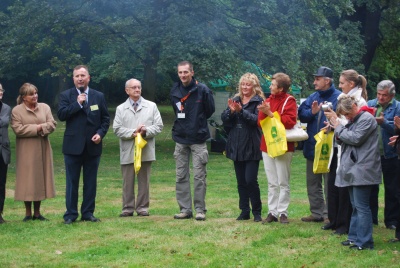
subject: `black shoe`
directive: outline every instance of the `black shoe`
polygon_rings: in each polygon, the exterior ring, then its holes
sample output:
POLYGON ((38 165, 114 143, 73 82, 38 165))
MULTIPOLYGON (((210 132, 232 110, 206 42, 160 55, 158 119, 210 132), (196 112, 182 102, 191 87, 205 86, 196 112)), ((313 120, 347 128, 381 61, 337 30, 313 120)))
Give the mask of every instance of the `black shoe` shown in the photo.
POLYGON ((350 249, 363 250, 368 249, 372 250, 374 248, 372 247, 368 248, 370 247, 363 247, 355 245, 353 245, 349 247, 350 249))
POLYGON ((138 216, 143 217, 151 215, 148 213, 150 212, 144 211, 140 211, 142 212, 138 212, 137 215, 138 216))
POLYGON ((334 227, 332 223, 327 223, 329 224, 326 224, 320 228, 323 230, 329 230, 333 228, 334 227))
POLYGON ((261 215, 254 215, 254 222, 261 222, 262 220, 262 219, 261 215))
POLYGON ((68 225, 73 223, 73 220, 71 219, 66 219, 65 221, 64 219, 64 224, 68 225))
POLYGON ((6 222, 3 218, 1 214, 0 215, 0 224, 2 224, 6 222))
POLYGON ((90 217, 86 218, 81 218, 81 221, 85 221, 96 222, 100 222, 100 219, 96 218, 95 216, 91 215, 90 217))
POLYGON ((238 217, 236 220, 249 220, 250 218, 250 213, 242 212, 238 217))
POLYGON ((395 230, 396 228, 396 226, 392 224, 393 225, 387 225, 386 228, 391 230, 395 230))
POLYGON ((49 220, 41 215, 37 216, 33 216, 32 219, 33 220, 48 221, 49 221, 49 220))
POLYGON ((354 241, 348 240, 347 240, 340 243, 344 246, 350 246, 354 245, 354 241))
POLYGON ((25 219, 24 217, 23 222, 26 222, 32 220, 32 216, 25 216, 25 219))
POLYGON ((389 243, 396 243, 400 242, 400 239, 398 238, 393 238, 395 239, 391 239, 390 238, 389 243))

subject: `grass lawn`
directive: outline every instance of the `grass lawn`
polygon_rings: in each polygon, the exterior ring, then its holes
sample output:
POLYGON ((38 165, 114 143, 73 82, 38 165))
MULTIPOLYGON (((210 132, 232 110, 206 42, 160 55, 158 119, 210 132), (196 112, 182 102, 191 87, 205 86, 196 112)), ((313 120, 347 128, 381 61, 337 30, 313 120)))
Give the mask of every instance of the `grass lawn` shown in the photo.
MULTIPOLYGON (((22 202, 14 202, 13 193, 15 182, 15 153, 9 168, 4 216, 8 223, 0 225, 0 267, 200 267, 204 266, 213 267, 398 267, 400 260, 400 244, 391 244, 386 241, 394 237, 394 231, 387 230, 383 223, 383 187, 381 187, 380 197, 379 226, 374 228, 375 250, 369 251, 354 251, 340 244, 347 236, 333 236, 330 231, 321 230, 322 223, 302 223, 300 217, 310 215, 305 180, 305 161, 300 151, 296 152, 293 159, 291 181, 291 203, 289 207, 289 225, 274 223, 263 225, 252 220, 239 222, 235 220, 239 214, 236 181, 232 162, 222 154, 210 153, 207 181, 207 220, 203 222, 192 220, 174 220, 173 215, 179 211, 175 196, 175 165, 173 157, 174 143, 171 138, 172 109, 168 106, 159 106, 165 126, 163 131, 157 138, 156 150, 157 160, 152 167, 150 217, 138 217, 120 218, 121 206, 122 181, 120 170, 118 141, 111 128, 104 140, 104 149, 100 164, 95 216, 101 219, 101 223, 77 222, 71 225, 64 225, 62 217, 65 210, 65 172, 61 146, 65 123, 59 122, 57 129, 50 137, 53 150, 57 197, 42 202, 42 214, 51 220, 47 222, 22 222, 24 215, 24 206, 22 202)), ((263 204, 263 218, 267 217, 267 182, 262 163, 260 163, 259 179, 263 204)), ((14 147, 15 137, 10 129, 10 137, 14 147)), ((83 193, 80 189, 80 202, 83 193)))

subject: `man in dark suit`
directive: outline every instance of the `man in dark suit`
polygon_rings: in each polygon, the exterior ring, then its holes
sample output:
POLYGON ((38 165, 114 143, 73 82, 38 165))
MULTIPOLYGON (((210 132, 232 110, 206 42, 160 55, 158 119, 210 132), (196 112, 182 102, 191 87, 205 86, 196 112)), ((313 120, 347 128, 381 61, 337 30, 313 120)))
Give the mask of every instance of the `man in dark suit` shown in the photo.
POLYGON ((102 93, 93 89, 88 86, 90 78, 88 67, 84 65, 79 65, 74 68, 73 75, 74 87, 62 92, 59 97, 59 108, 57 113, 58 117, 61 121, 66 121, 66 127, 64 135, 63 147, 62 151, 64 155, 66 174, 66 211, 64 215, 64 224, 70 224, 78 218, 78 208, 77 210, 79 182, 81 168, 83 168, 83 199, 81 207, 81 221, 87 221, 96 222, 100 220, 94 216, 97 181, 97 173, 102 151, 102 141, 108 130, 110 122, 110 118, 104 96, 102 93))

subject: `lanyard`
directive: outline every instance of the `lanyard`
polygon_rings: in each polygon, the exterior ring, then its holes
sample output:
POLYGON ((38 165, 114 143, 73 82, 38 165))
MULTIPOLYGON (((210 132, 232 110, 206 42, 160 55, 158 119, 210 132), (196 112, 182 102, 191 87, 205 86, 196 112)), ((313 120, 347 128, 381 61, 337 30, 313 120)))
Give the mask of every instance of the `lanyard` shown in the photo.
MULTIPOLYGON (((183 112, 184 107, 184 103, 189 97, 192 92, 192 90, 190 90, 187 95, 181 98, 180 100, 181 104, 180 108, 180 112, 183 112)), ((196 81, 196 86, 198 83, 198 81, 196 81)))

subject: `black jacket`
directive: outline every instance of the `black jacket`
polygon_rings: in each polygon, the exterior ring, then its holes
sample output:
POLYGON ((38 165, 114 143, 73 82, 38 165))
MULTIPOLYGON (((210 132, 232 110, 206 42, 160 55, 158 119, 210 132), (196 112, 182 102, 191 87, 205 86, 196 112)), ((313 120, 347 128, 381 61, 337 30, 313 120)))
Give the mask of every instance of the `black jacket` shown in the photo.
MULTIPOLYGON (((237 113, 231 114, 229 107, 220 115, 224 125, 230 125, 231 129, 229 133, 226 148, 226 157, 234 161, 262 160, 262 157, 260 147, 260 143, 262 134, 261 129, 257 126, 258 114, 257 106, 264 100, 256 94, 248 103, 242 106, 243 108, 240 114, 237 113)), ((234 97, 234 101, 240 101, 240 97, 234 97)))
POLYGON ((198 144, 203 143, 210 138, 210 132, 209 132, 207 119, 210 118, 215 111, 214 99, 211 90, 206 85, 199 83, 193 78, 192 82, 186 87, 183 86, 181 82, 175 83, 172 88, 170 94, 170 100, 176 116, 172 129, 172 137, 175 142, 183 144, 198 144), (190 95, 183 103, 184 107, 183 112, 185 114, 185 118, 178 118, 178 113, 180 112, 177 106, 177 103, 181 103, 181 99, 188 95, 190 91, 190 95))

